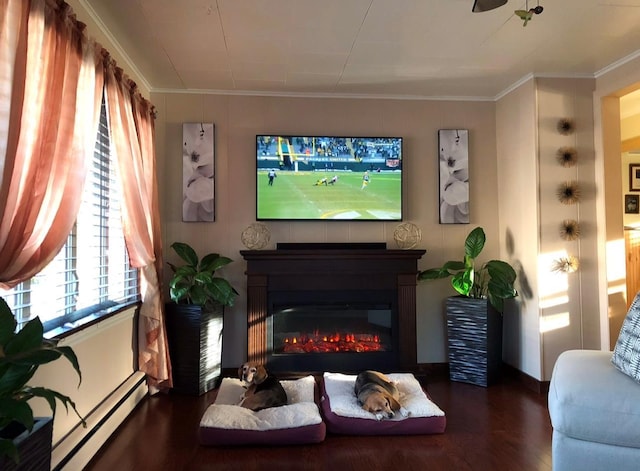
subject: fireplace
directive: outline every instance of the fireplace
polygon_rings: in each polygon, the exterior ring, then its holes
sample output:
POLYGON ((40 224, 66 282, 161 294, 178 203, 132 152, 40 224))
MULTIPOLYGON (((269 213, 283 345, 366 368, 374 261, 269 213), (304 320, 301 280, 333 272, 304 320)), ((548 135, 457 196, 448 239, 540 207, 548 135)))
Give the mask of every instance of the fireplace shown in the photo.
POLYGON ((242 256, 247 260, 248 314, 248 359, 268 364, 274 372, 314 372, 331 371, 354 372, 369 368, 385 370, 414 370, 416 366, 415 297, 417 262, 425 250, 392 250, 351 247, 347 248, 313 248, 306 244, 304 249, 289 248, 285 250, 241 251, 242 256))
POLYGON ((313 292, 273 292, 270 299, 265 332, 267 339, 266 361, 274 371, 314 371, 318 369, 355 371, 370 368, 374 365, 387 369, 398 365, 398 321, 396 296, 394 291, 371 292, 363 291, 338 291, 330 293, 313 292))

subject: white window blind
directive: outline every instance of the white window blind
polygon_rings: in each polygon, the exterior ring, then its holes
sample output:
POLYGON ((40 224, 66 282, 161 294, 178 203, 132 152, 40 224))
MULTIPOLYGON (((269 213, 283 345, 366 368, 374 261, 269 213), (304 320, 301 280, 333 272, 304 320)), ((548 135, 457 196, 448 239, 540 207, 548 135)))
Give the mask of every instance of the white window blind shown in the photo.
POLYGON ((62 328, 67 329, 92 319, 100 313, 139 300, 139 283, 138 270, 130 267, 121 224, 121 192, 117 177, 117 164, 110 151, 109 129, 105 103, 103 99, 96 143, 84 190, 81 206, 75 225, 64 246, 53 261, 40 273, 9 291, 0 293, 12 308, 20 325, 38 315, 45 327, 45 331, 58 331, 62 328))

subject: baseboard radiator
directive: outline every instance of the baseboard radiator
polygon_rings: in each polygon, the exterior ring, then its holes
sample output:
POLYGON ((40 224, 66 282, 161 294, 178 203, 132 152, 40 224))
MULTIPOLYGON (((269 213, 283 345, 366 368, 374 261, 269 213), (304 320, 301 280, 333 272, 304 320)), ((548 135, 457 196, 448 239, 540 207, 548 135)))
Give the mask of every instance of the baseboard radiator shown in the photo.
POLYGON ((91 459, 134 409, 137 405, 148 393, 144 372, 135 372, 90 413, 86 417, 87 428, 77 427, 55 444, 52 451, 52 470, 56 471, 61 470, 75 471, 84 468, 91 459))

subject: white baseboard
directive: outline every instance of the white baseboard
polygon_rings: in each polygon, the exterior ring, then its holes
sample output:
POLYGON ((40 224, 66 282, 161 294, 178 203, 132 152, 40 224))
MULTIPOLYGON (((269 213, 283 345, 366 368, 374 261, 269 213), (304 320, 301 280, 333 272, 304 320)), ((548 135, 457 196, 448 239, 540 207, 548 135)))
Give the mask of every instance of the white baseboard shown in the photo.
POLYGON ((135 372, 86 417, 87 428, 77 427, 53 446, 51 466, 53 470, 71 470, 75 471, 83 468, 91 459, 142 399, 149 393, 144 373, 135 372))

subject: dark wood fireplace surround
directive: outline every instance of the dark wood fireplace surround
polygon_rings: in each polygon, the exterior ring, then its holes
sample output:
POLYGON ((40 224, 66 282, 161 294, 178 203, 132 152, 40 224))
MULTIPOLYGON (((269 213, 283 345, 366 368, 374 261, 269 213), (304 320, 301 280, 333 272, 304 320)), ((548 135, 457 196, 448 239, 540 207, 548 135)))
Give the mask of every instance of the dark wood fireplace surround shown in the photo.
POLYGON ((426 250, 396 250, 359 248, 352 245, 347 248, 327 247, 321 244, 317 248, 307 243, 302 249, 256 250, 247 250, 239 252, 247 262, 247 324, 248 340, 247 359, 266 364, 268 347, 267 336, 267 319, 269 307, 269 297, 271 292, 326 292, 328 297, 335 291, 362 292, 364 296, 373 290, 394 290, 397 294, 399 355, 397 368, 404 371, 415 371, 417 367, 416 338, 416 290, 417 262, 426 250))

